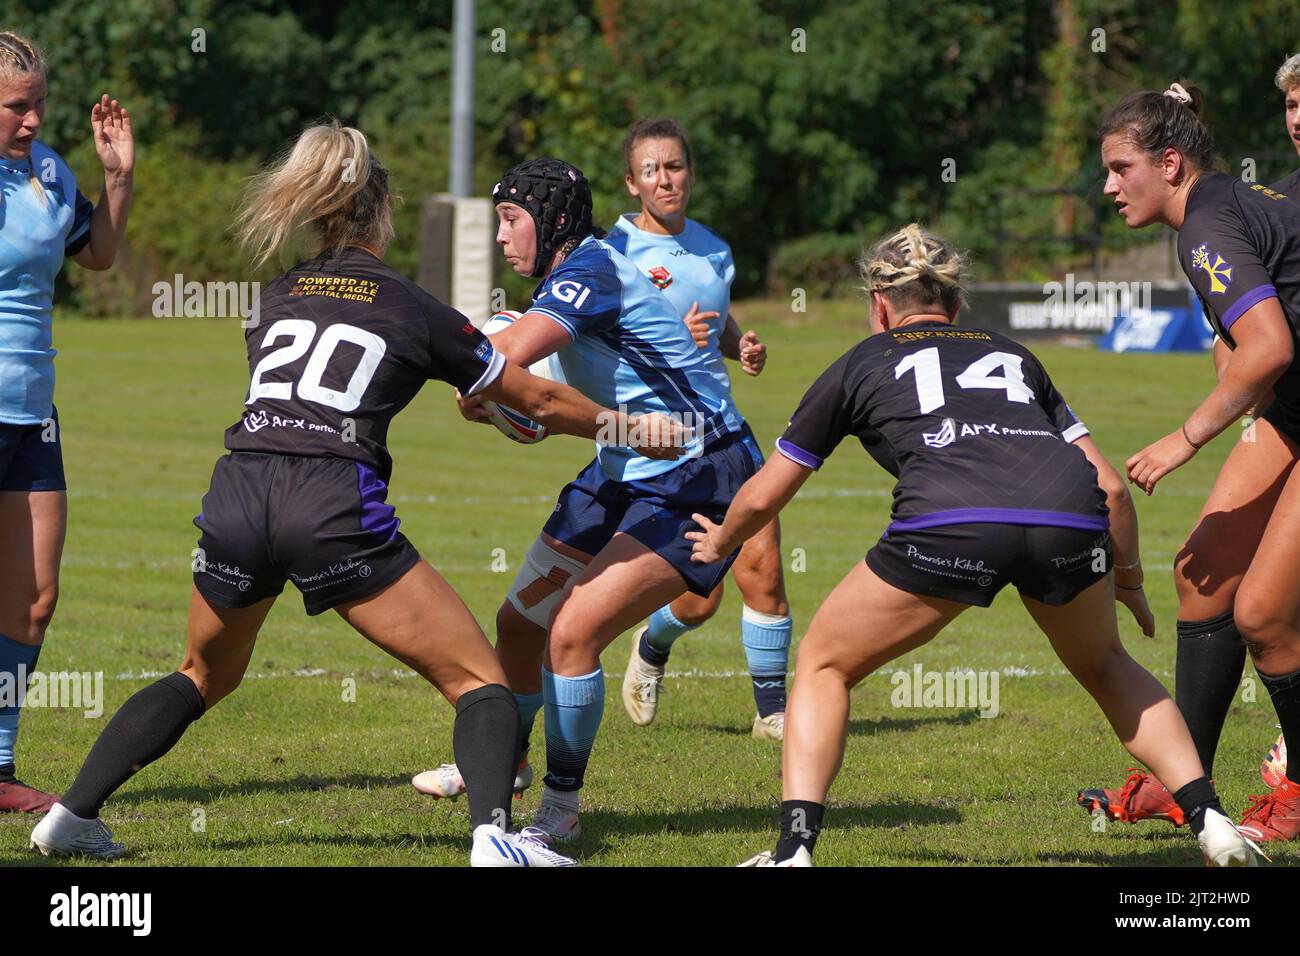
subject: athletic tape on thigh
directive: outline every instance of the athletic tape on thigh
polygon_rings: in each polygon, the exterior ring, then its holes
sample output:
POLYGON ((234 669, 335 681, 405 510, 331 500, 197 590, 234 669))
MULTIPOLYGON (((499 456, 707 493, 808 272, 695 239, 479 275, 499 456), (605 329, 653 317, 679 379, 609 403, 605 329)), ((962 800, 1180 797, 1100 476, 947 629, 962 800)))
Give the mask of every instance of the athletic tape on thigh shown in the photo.
POLYGON ((543 629, 548 629, 551 615, 558 604, 573 586, 577 577, 585 568, 587 564, 554 550, 539 537, 529 550, 508 594, 509 601, 520 614, 543 629))

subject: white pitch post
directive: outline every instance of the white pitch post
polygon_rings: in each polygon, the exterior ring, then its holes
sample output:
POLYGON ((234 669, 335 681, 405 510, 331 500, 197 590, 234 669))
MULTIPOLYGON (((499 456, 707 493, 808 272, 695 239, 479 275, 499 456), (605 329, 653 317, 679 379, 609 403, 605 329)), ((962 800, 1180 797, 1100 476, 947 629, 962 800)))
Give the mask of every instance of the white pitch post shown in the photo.
POLYGON ((454 204, 452 248, 451 305, 471 320, 476 327, 481 327, 489 319, 492 290, 494 244, 491 239, 495 225, 495 212, 492 202, 485 198, 456 198, 454 204))

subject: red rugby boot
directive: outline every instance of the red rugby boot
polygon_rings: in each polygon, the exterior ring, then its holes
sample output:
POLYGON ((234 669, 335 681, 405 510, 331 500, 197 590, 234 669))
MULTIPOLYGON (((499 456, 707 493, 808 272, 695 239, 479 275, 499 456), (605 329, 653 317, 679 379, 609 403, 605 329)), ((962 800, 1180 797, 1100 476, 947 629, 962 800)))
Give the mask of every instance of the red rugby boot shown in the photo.
POLYGON ((1284 778, 1280 785, 1267 794, 1250 796, 1251 802, 1238 828, 1247 837, 1256 841, 1282 841, 1294 839, 1300 834, 1300 785, 1284 778))
POLYGON ((0 812, 23 812, 42 813, 48 811, 58 800, 58 796, 40 791, 17 780, 0 783, 0 812))
POLYGON ((1183 826, 1186 821, 1182 810, 1174 800, 1172 795, 1151 775, 1142 769, 1128 768, 1129 775, 1120 790, 1102 789, 1090 789, 1079 792, 1076 800, 1090 815, 1099 810, 1103 811, 1108 819, 1120 822, 1133 823, 1147 819, 1165 820, 1177 827, 1183 826))

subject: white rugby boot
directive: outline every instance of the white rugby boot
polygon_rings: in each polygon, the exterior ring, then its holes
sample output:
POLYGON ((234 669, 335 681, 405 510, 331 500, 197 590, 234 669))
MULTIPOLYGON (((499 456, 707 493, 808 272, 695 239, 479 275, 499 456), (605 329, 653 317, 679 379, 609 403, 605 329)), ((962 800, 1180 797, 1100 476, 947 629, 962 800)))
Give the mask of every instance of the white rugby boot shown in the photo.
POLYGON ((752 727, 751 734, 752 738, 760 740, 783 741, 785 712, 776 712, 766 717, 762 717, 756 714, 752 727))
POLYGON ((737 868, 744 867, 814 867, 812 856, 805 847, 800 846, 793 857, 780 862, 773 861, 773 851, 764 851, 739 864, 737 868))
POLYGON ((1260 857, 1267 858, 1256 844, 1250 840, 1223 814, 1211 809, 1206 809, 1203 829, 1197 838, 1207 866, 1220 867, 1258 866, 1260 857))
MULTIPOLYGON (((446 798, 455 799, 464 793, 466 789, 464 780, 455 763, 441 764, 436 769, 416 774, 411 781, 412 786, 419 791, 438 799, 446 798)), ((532 784, 534 777, 533 770, 526 757, 518 768, 513 787, 513 791, 517 797, 532 784)))
POLYGON ((48 813, 38 822, 31 833, 29 847, 37 848, 42 855, 72 856, 79 855, 106 860, 112 860, 124 856, 127 851, 124 845, 114 842, 111 831, 100 818, 86 819, 78 817, 60 803, 55 803, 48 813))
POLYGON ((474 829, 470 863, 471 867, 572 867, 577 865, 575 861, 551 850, 537 833, 530 833, 531 828, 526 828, 518 833, 508 833, 496 825, 486 824, 474 829))
POLYGON ((622 688, 622 699, 627 713, 636 726, 647 726, 654 721, 666 667, 649 664, 640 655, 639 648, 642 637, 648 629, 648 625, 643 625, 633 634, 631 653, 624 677, 622 688))

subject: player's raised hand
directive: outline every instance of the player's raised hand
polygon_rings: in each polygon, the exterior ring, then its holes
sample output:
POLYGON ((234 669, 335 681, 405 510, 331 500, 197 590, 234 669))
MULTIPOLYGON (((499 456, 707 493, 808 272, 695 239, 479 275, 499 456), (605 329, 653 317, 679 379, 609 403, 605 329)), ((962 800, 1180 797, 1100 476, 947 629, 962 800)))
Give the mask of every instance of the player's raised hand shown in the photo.
POLYGON ((759 375, 765 366, 766 358, 766 345, 760 341, 756 333, 752 330, 745 332, 739 341, 740 364, 743 371, 747 374, 753 376, 759 375))
POLYGON ((721 314, 716 311, 699 311, 699 301, 695 301, 684 317, 684 321, 698 348, 708 348, 710 331, 708 321, 716 318, 721 314))
POLYGON ((483 406, 484 399, 482 395, 474 395, 466 398, 456 389, 455 394, 459 411, 465 419, 472 422, 491 423, 491 419, 488 412, 483 406))
POLYGON ((1197 450, 1187 439, 1182 429, 1162 438, 1131 457, 1126 462, 1129 480, 1149 495, 1153 493, 1156 483, 1165 476, 1191 459, 1197 450))
POLYGON ((721 525, 715 524, 703 515, 696 513, 691 517, 703 530, 685 532, 684 537, 693 542, 691 559, 693 563, 711 563, 721 560, 731 549, 721 549, 722 529, 721 525))
POLYGON ((694 436, 694 431, 676 419, 659 413, 630 416, 627 421, 627 447, 648 458, 660 460, 671 460, 681 457, 694 436))
POLYGON ((105 92, 91 110, 91 123, 95 147, 105 173, 126 176, 133 172, 135 160, 134 140, 128 111, 105 92))

